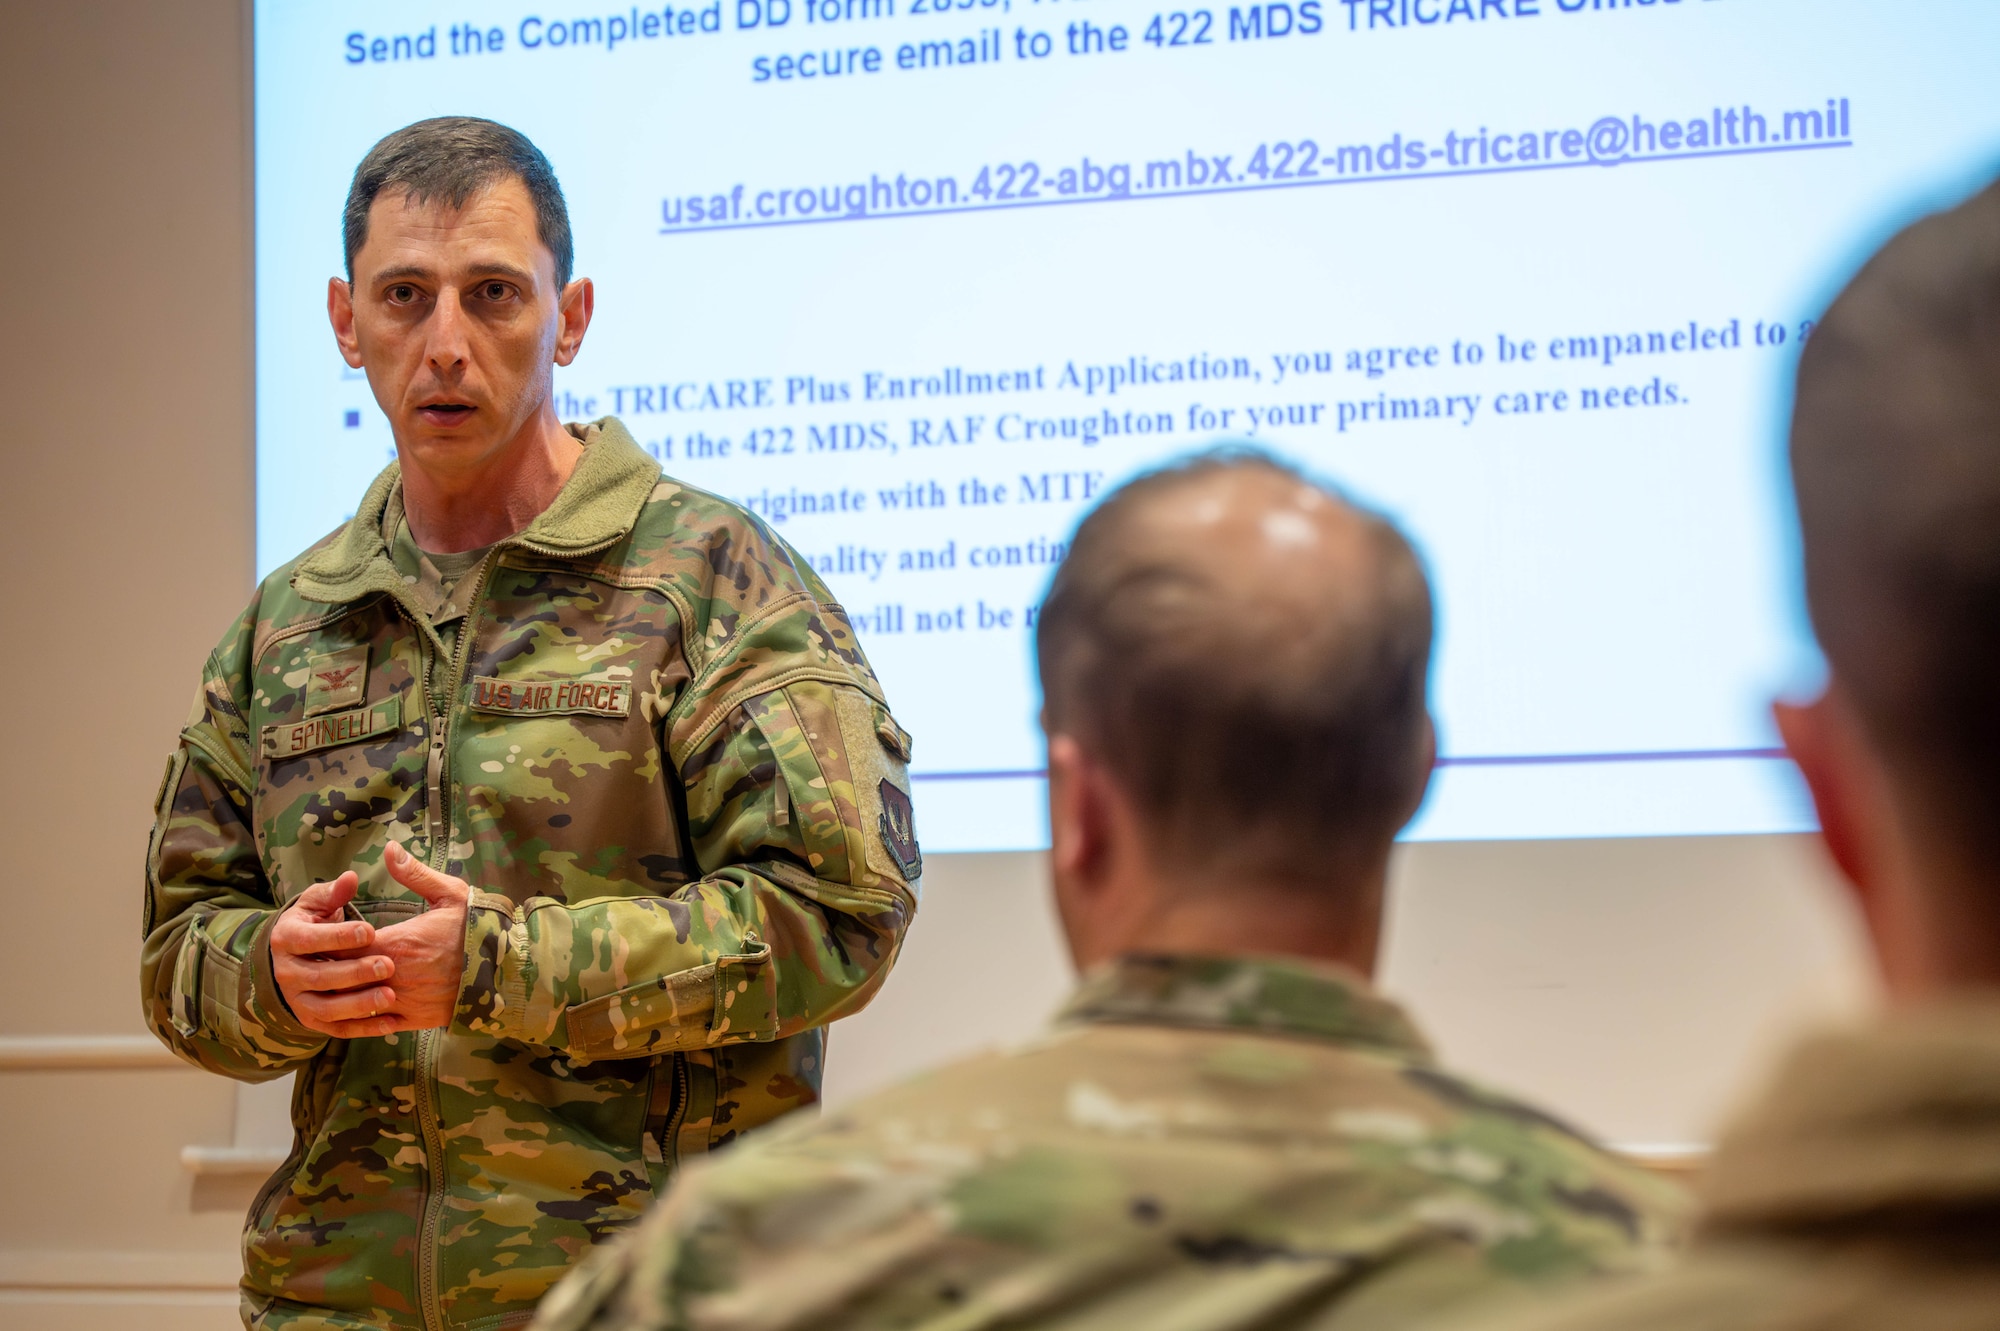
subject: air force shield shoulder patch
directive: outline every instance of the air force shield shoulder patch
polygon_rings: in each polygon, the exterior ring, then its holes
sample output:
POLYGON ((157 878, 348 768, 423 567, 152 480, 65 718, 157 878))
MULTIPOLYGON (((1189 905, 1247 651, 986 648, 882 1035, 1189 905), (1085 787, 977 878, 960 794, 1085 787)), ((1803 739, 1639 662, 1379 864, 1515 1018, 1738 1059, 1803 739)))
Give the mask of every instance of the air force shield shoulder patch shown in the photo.
POLYGON ((910 795, 885 776, 880 782, 879 793, 881 805, 879 828, 884 848, 901 870, 906 879, 913 882, 922 876, 922 856, 914 831, 913 811, 910 795))

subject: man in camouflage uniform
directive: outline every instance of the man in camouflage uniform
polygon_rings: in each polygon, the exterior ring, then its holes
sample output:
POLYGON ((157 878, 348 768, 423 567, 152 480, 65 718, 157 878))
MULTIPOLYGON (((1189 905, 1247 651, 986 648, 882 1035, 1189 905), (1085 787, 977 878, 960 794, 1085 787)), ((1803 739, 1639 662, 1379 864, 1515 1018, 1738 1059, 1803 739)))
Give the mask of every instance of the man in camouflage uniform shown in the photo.
POLYGON ((1873 257, 1830 307, 1800 356, 1790 443, 1810 612, 1828 664, 1828 687, 1813 703, 1776 709, 1785 741, 1813 793, 1825 844, 1864 921, 1881 973, 1888 1010, 1876 1021, 1811 1037, 1784 1060, 1769 1089, 1724 1136, 1702 1178, 1703 1210, 1687 1260, 1672 1273, 1510 1324, 1517 1331, 2000 1331, 2000 182, 1957 208, 1914 224, 1873 257))
POLYGON ((1585 1276, 1646 1268, 1677 1229, 1678 1194, 1612 1158, 1548 1115, 1447 1073, 1399 1008, 1371 988, 1390 843, 1420 802, 1433 757, 1425 700, 1432 606, 1417 558, 1392 527, 1266 460, 1226 452, 1134 482, 1084 521, 1038 620, 1056 905, 1084 981, 1044 1040, 935 1072, 817 1121, 780 1125, 687 1174, 639 1229, 597 1252, 544 1304, 541 1331, 1058 1327, 1076 1331, 1423 1327, 1443 1313, 1537 1297, 1585 1276))
POLYGON ((215 651, 163 783, 149 858, 142 978, 148 1023, 190 1062, 248 1081, 295 1073, 293 1153, 255 1199, 245 1234, 244 1317, 255 1328, 496 1328, 523 1324, 544 1291, 593 1245, 634 1220, 680 1163, 817 1098, 827 1022, 860 1008, 888 971, 912 911, 918 866, 904 765, 909 751, 841 609, 802 560, 762 524, 730 503, 666 479, 616 420, 562 427, 549 404, 553 366, 574 358, 591 311, 590 283, 571 279, 568 224, 549 164, 523 137, 487 121, 417 124, 379 143, 357 171, 346 222, 349 281, 330 284, 334 331, 394 425, 400 459, 373 483, 350 522, 268 579, 215 651))

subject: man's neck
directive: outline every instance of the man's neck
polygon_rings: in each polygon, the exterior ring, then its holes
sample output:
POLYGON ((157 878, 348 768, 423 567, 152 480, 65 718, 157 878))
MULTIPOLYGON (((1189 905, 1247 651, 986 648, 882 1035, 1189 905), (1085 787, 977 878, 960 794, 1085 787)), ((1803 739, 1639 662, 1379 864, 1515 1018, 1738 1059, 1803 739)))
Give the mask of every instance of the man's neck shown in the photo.
POLYGON ((419 548, 436 553, 455 553, 485 548, 525 528, 550 505, 573 473, 582 452, 582 444, 562 426, 547 405, 511 441, 472 469, 430 466, 413 450, 402 450, 405 519, 419 548))
POLYGON ((1891 799, 1881 813, 1861 888, 1855 891, 1889 1004, 1899 1007, 1926 1005, 1965 993, 2000 991, 2000 882, 1996 882, 1990 845, 1973 843, 1959 823, 1941 813, 1942 797, 1926 784, 1905 782, 1891 788, 1891 799))
POLYGON ((1902 899, 1889 907, 1906 917, 1884 937, 1878 932, 1875 940, 1891 1004, 1898 1006, 1922 1005, 1969 994, 2000 992, 2000 910, 1993 904, 2000 896, 1981 856, 1939 855, 1919 859, 1911 877, 1895 886, 1902 899))
POLYGON ((1253 882, 1163 892, 1159 908, 1125 940, 1118 951, 1219 956, 1287 956, 1337 963, 1371 979, 1376 968, 1382 920, 1382 887, 1380 881, 1346 888, 1253 882))

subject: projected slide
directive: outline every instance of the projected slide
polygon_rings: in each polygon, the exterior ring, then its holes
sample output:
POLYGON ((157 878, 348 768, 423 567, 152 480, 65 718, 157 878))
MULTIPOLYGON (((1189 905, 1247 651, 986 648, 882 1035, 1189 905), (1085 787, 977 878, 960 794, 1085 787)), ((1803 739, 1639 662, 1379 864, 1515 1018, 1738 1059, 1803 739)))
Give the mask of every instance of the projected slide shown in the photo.
POLYGON ((685 5, 261 1, 255 6, 259 567, 268 571, 343 520, 393 447, 365 381, 341 363, 324 319, 324 281, 341 269, 338 217, 352 167, 381 133, 435 113, 490 115, 525 131, 551 156, 574 212, 579 272, 597 281, 597 316, 579 360, 556 379, 565 418, 618 415, 675 476, 743 502, 810 558, 848 609, 915 744, 920 829, 930 850, 1033 848, 1045 840, 1031 645, 1036 606, 1075 522, 1095 497, 1136 471, 1223 438, 1258 442, 1396 516, 1418 539, 1439 588, 1441 770, 1413 837, 1484 838, 1759 832, 1811 825, 1764 711, 1773 691, 1810 678, 1812 658, 1792 585, 1781 454, 1786 375, 1814 312, 1855 257, 1918 209, 1950 200, 2000 160, 2000 7, 1989 0, 1175 0, 697 0, 685 5))

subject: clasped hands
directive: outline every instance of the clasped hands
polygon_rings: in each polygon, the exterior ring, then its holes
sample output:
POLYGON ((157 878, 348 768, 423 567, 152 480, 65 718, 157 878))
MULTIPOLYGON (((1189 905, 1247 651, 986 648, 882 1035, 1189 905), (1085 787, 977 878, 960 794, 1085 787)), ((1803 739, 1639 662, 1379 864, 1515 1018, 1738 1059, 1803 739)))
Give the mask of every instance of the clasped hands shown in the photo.
POLYGON ((392 879, 424 899, 425 912, 381 929, 342 914, 358 888, 358 874, 348 870, 333 881, 312 885, 280 914, 269 936, 274 975, 293 1013, 308 1028, 336 1038, 351 1039, 448 1026, 461 988, 467 909, 472 890, 466 881, 437 872, 392 841, 384 852, 384 864, 392 879))

